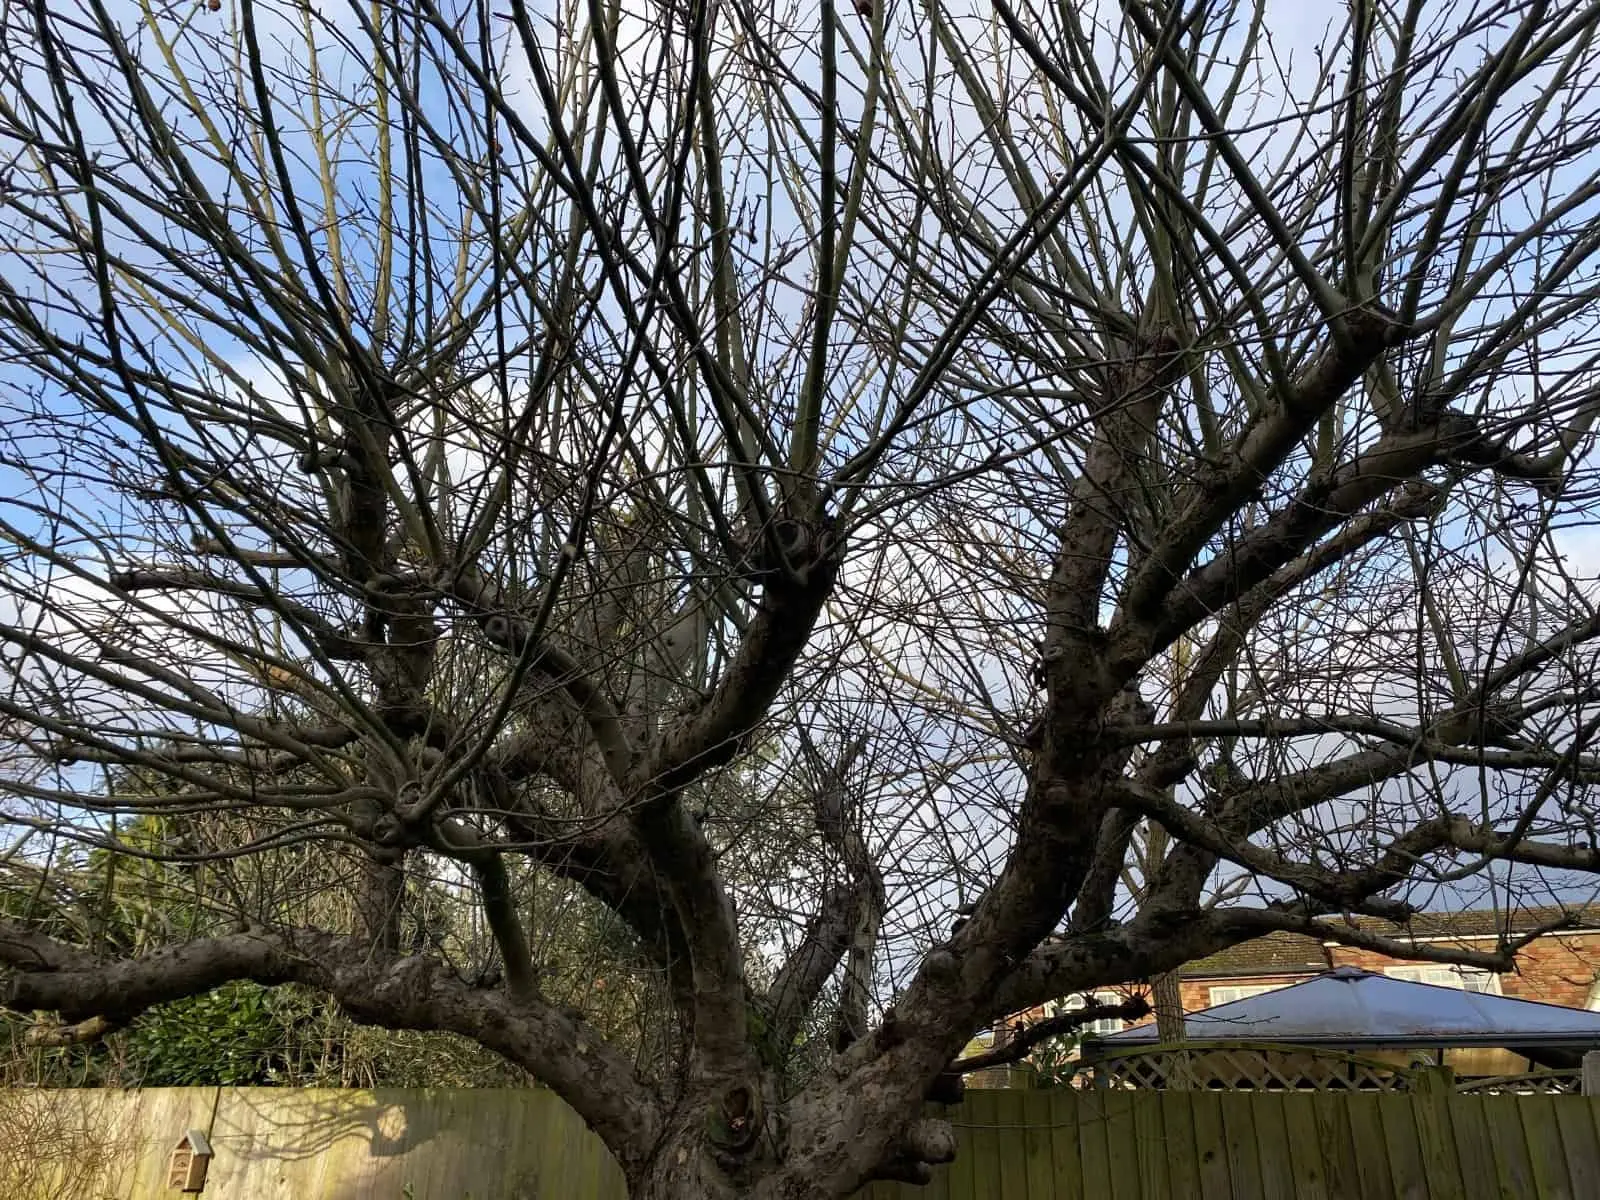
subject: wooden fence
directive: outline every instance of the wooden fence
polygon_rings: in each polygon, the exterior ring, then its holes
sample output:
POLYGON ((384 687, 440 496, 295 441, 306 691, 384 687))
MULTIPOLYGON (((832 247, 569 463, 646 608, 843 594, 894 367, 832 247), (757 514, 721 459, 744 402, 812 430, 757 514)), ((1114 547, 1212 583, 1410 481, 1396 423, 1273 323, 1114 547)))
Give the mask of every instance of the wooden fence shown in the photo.
MULTIPOLYGON (((961 1154, 926 1190, 880 1183, 865 1193, 873 1200, 1312 1200, 1590 1200, 1600 1196, 1600 1099, 1575 1096, 1458 1095, 1439 1090, 1407 1095, 1058 1090, 975 1093, 948 1114, 957 1126, 961 1154)), ((165 1186, 168 1150, 188 1128, 207 1133, 215 1152, 203 1200, 622 1200, 621 1175, 595 1137, 550 1093, 538 1090, 364 1091, 265 1089, 159 1089, 143 1091, 16 1091, 0 1093, 0 1195, 10 1200, 177 1200, 165 1186)))
POLYGON ((625 1194, 620 1169, 574 1111, 545 1089, 356 1091, 337 1089, 193 1088, 188 1089, 21 1091, 0 1092, 0 1196, 8 1200, 182 1200, 179 1191, 166 1187, 169 1151, 190 1128, 206 1134, 215 1152, 201 1200, 620 1200, 625 1194), (30 1130, 31 1155, 17 1155, 10 1147, 10 1129, 30 1130))
POLYGON ((1600 1197, 1600 1099, 1568 1095, 1467 1095, 1428 1091, 1411 1094, 1185 1091, 1052 1090, 974 1093, 954 1111, 961 1154, 926 1190, 874 1185, 871 1200, 981 1200, 1190 1200, 1593 1200, 1600 1197))

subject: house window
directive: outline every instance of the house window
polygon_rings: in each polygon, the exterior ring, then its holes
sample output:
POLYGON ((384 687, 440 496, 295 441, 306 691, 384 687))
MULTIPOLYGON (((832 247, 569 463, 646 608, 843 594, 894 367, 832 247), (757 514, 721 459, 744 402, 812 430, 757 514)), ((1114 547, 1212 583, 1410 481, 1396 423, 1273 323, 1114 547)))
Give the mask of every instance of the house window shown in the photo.
POLYGON ((1591 1011, 1600 1011, 1600 977, 1597 977, 1592 984, 1588 996, 1586 1004, 1586 1008, 1591 1011))
POLYGON ((1498 974, 1472 967, 1441 965, 1424 966, 1399 966, 1385 968, 1384 973, 1391 978, 1457 989, 1477 993, 1499 995, 1501 991, 1498 974))
MULTIPOLYGON (((1123 1029, 1124 1023, 1120 1017, 1105 1017, 1086 1023, 1078 1028, 1082 1034, 1106 1035, 1117 1033, 1123 1029)), ((1055 1016, 1061 1013, 1079 1010, 1087 1006, 1089 998, 1083 995, 1076 995, 1051 1003, 1047 1008, 1047 1015, 1055 1016)), ((1099 991, 1092 994, 1093 1001, 1102 1004, 1119 1004, 1123 997, 1116 993, 1107 991, 1099 991)))
POLYGON ((1279 990, 1288 985, 1281 983, 1271 984, 1237 985, 1212 986, 1208 990, 1209 1002, 1212 1007, 1279 990))

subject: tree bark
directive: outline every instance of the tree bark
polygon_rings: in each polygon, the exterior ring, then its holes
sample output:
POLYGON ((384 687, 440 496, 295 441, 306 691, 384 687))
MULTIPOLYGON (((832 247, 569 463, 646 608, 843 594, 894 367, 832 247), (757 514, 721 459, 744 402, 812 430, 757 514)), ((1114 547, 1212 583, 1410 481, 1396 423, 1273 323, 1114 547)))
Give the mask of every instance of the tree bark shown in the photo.
POLYGON ((1185 1022, 1178 975, 1177 971, 1167 971, 1154 976, 1152 992, 1153 1008, 1156 1016, 1159 1035, 1162 1043, 1179 1042, 1185 1040, 1185 1022))

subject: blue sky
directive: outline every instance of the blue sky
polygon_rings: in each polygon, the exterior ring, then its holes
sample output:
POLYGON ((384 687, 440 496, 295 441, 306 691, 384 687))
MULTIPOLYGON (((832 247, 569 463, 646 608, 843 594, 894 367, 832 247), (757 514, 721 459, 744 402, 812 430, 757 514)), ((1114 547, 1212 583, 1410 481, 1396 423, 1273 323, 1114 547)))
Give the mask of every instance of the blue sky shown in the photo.
MULTIPOLYGON (((1081 316, 1091 306, 1130 303, 1146 268, 1117 262, 1115 240, 1141 254, 1147 240, 1115 168, 1039 250, 1029 283, 1065 297, 1052 326, 1011 295, 969 350, 1008 327, 1021 345, 962 354, 962 378, 931 398, 883 457, 879 479, 895 486, 984 462, 989 451, 1016 456, 978 480, 873 511, 883 493, 864 489, 860 510, 874 513, 858 533, 843 600, 861 602, 875 618, 870 646, 842 626, 819 637, 817 662, 844 645, 846 666, 817 686, 882 736, 893 783, 874 796, 879 842, 906 882, 937 868, 966 896, 999 866, 1022 773, 1008 751, 996 748, 997 715, 1015 723, 1028 705, 1038 598, 998 582, 1005 577, 993 543, 965 567, 952 560, 960 538, 978 529, 1037 575, 1061 515, 1060 470, 1076 467, 1088 415, 1072 356, 1094 348, 1101 335, 1081 316), (1077 264, 1105 267, 1093 301, 1073 291, 1077 264), (894 531, 916 528, 930 539, 908 552, 894 531)), ((226 210, 232 228, 308 298, 317 294, 317 277, 347 297, 354 328, 364 339, 384 324, 371 298, 382 271, 374 218, 382 187, 401 189, 415 172, 430 219, 425 233, 400 206, 387 263, 396 275, 431 257, 427 287, 395 292, 379 357, 395 360, 405 338, 408 296, 428 301, 405 366, 435 371, 425 382, 454 406, 446 438, 453 479, 485 470, 480 446, 529 402, 527 377, 537 356, 510 354, 505 376, 472 374, 545 320, 534 311, 558 263, 537 236, 517 246, 530 288, 508 288, 446 362, 428 362, 428 349, 448 332, 450 315, 485 295, 494 260, 485 230, 498 210, 500 234, 526 202, 554 239, 571 228, 572 205, 546 182, 507 129, 507 117, 525 121, 542 143, 550 124, 542 117, 534 79, 514 62, 508 110, 491 137, 476 105, 450 103, 449 79, 426 69, 417 91, 423 111, 439 114, 438 141, 457 150, 452 174, 435 147, 418 170, 396 151, 386 180, 372 163, 377 124, 370 110, 336 122, 334 90, 368 97, 367 59, 339 38, 359 40, 361 26, 344 6, 322 5, 330 24, 312 26, 337 171, 327 208, 309 125, 312 100, 278 76, 268 82, 290 173, 309 228, 311 254, 247 208, 250 176, 263 164, 241 115, 256 106, 248 96, 232 112, 226 103, 232 61, 207 38, 233 28, 235 7, 212 14, 201 6, 161 9, 177 63, 214 91, 185 114, 183 92, 148 33, 136 39, 174 122, 194 143, 197 182, 226 210), (497 208, 475 158, 495 159, 502 193, 497 208), (247 164, 231 178, 222 159, 237 152, 247 164)), ((1006 171, 1007 145, 948 77, 924 74, 936 48, 926 21, 897 10, 881 53, 879 86, 902 96, 897 116, 925 117, 954 182, 951 213, 917 208, 910 189, 895 186, 913 158, 886 112, 879 112, 876 173, 852 262, 853 293, 834 329, 822 423, 831 467, 873 440, 949 324, 950 299, 908 284, 890 235, 899 234, 938 261, 959 292, 985 277, 990 243, 1002 243, 1020 222, 1029 185, 1050 184, 1086 129, 1018 56, 1006 50, 986 7, 946 9, 970 46, 997 49, 980 76, 1002 94, 1018 141, 1035 157, 1006 171)), ((787 439, 794 394, 805 375, 818 190, 811 145, 821 133, 800 86, 821 86, 813 13, 780 50, 793 73, 792 87, 772 90, 773 125, 724 146, 733 240, 747 302, 745 328, 751 394, 770 409, 774 438, 787 439)), ((292 468, 326 398, 292 375, 316 350, 287 335, 286 314, 254 321, 254 341, 189 308, 180 319, 185 334, 164 333, 123 288, 130 354, 171 378, 248 396, 259 422, 248 430, 160 417, 160 427, 225 462, 230 452, 249 448, 236 467, 261 486, 278 474, 287 498, 309 498, 313 484, 292 468)), ((1440 551, 1452 555, 1455 619, 1475 631, 1474 614, 1515 607, 1507 648, 1534 629, 1529 615, 1558 600, 1568 606, 1588 601, 1600 549, 1590 531, 1589 498, 1568 496, 1545 538, 1538 501, 1488 488, 1472 490, 1427 532, 1440 551), (1541 548, 1547 540, 1569 556, 1563 581, 1541 548), (1488 523, 1503 523, 1502 546, 1479 549, 1488 523), (1523 575, 1522 599, 1511 601, 1507 579, 1523 575)), ((1403 713, 1419 694, 1437 699, 1437 662, 1420 661, 1415 676, 1395 668, 1403 650, 1428 660, 1400 546, 1386 545, 1383 572, 1395 594, 1376 598, 1325 587, 1318 603, 1263 631, 1253 648, 1265 680, 1365 655, 1405 684, 1403 696, 1362 685, 1359 670, 1343 695, 1308 686, 1276 699, 1313 709, 1327 702, 1403 713), (1373 618, 1409 613, 1414 624, 1396 632, 1373 618)), ((37 530, 40 508, 67 506, 88 520, 115 522, 123 511, 103 477, 119 456, 113 428, 90 426, 77 406, 13 355, 0 365, 0 395, 12 415, 0 461, 0 516, 23 532, 37 530), (77 420, 101 459, 81 455, 56 475, 47 448, 77 420)), ((1258 77, 1236 121, 1250 127, 1239 143, 1260 153, 1259 171, 1293 196, 1293 182, 1316 158, 1296 139, 1321 131, 1337 94, 1337 71, 1320 84, 1318 7, 1285 2, 1266 7, 1258 77), (1299 129, 1281 118, 1311 104, 1317 116, 1299 129)), ((646 344, 686 395, 692 434, 672 430, 657 378, 644 369, 620 391, 636 463, 606 475, 607 498, 620 513, 639 493, 655 466, 675 492, 701 467, 724 501, 731 487, 722 440, 691 365, 695 347, 659 315, 646 344)), ((166 222, 139 248, 127 229, 112 229, 112 244, 136 266, 167 265, 177 307, 199 298, 208 284, 259 297, 262 287, 226 281, 216 256, 166 222)), ((1510 414, 1526 399, 1525 390, 1594 355, 1592 320, 1585 309, 1545 337, 1539 362, 1513 362, 1466 404, 1510 414)), ((615 383, 630 348, 620 299, 592 257, 576 273, 593 298, 580 339, 594 374, 572 391, 615 383)), ((1206 211, 1214 215, 1220 243, 1280 283, 1286 295, 1296 286, 1236 184, 1211 185, 1206 211)), ((119 151, 90 104, 79 103, 84 138, 113 162, 130 215, 153 221, 162 178, 149 147, 119 151)), ((649 92, 659 47, 624 21, 624 66, 639 73, 624 89, 640 106, 625 124, 652 152, 668 123, 666 100, 649 92)), ((16 253, 0 258, 0 279, 34 296, 59 287, 67 298, 93 297, 82 267, 16 253)), ((298 43, 294 5, 259 6, 264 70, 303 76, 310 57, 298 43)), ((1465 354, 1473 344, 1473 324, 1491 325, 1521 299, 1538 264, 1508 266, 1492 292, 1462 322, 1446 356, 1465 354)), ((129 528, 69 547, 86 573, 150 551, 150 531, 129 528)), ((641 267, 654 264, 637 199, 614 178, 592 198, 603 216, 619 215, 641 267)), ((1378 427, 1364 398, 1353 395, 1335 432, 1349 452, 1372 443, 1378 427)), ((1115 96, 1132 86, 1114 21, 1094 41, 1115 96)), ((1453 100, 1451 82, 1474 57, 1474 40, 1413 101, 1416 113, 1453 100)), ((868 72, 845 62, 839 102, 846 133, 860 118, 868 72)), ((1291 353, 1320 331, 1305 303, 1284 301, 1284 345, 1291 353)), ((944 895, 906 899, 894 919, 923 934, 939 920, 944 895)), ((548 422, 549 446, 597 454, 596 430, 548 422)), ((720 85, 730 121, 761 95, 730 74, 720 85)), ((1550 235, 1554 249, 1593 224, 1593 202, 1550 235)), ((1588 178, 1581 159, 1553 171, 1552 194, 1588 178)), ((1241 299, 1231 313, 1245 354, 1259 357, 1241 299)), ((691 260, 704 232, 685 216, 676 252, 691 260)), ((591 160, 600 175, 616 165, 615 128, 591 160)), ((588 85, 574 59, 557 81, 572 97, 588 85)), ((89 332, 72 313, 54 312, 58 334, 70 338, 89 332)), ((569 127, 584 131, 597 110, 569 99, 569 127)), ((1306 222, 1309 246, 1332 224, 1333 212, 1318 210, 1306 222)), ((549 553, 550 541, 508 532, 505 543, 549 553)), ((847 16, 844 32, 870 62, 865 30, 847 16)), ((47 95, 35 68, 6 85, 47 95)), ((1537 218, 1535 192, 1508 209, 1519 221, 1537 218)), ((1295 455, 1272 486, 1299 479, 1307 458, 1295 455)), ((1242 421, 1243 398, 1223 389, 1223 414, 1242 421)), ((1289 754, 1328 753, 1330 739, 1297 743, 1289 754)), ((1437 187, 1433 175, 1419 180, 1412 201, 1437 187)), ((1484 241, 1479 262, 1515 230, 1484 241)), ((1223 35, 1223 48, 1242 46, 1242 28, 1223 35)), ((14 214, 8 236, 34 227, 14 214)), ((115 11, 133 29, 133 4, 115 11)))

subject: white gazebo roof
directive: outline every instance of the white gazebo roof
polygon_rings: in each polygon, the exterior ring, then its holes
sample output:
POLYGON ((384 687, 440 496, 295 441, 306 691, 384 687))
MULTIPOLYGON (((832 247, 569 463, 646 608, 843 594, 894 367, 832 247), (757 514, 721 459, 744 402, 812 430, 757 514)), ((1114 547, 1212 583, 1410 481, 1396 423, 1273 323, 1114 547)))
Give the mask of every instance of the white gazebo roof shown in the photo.
MULTIPOLYGON (((1299 983, 1186 1015, 1185 1041, 1253 1041, 1347 1047, 1417 1047, 1495 1046, 1514 1050, 1561 1049, 1600 1049, 1600 1012, 1406 981, 1350 967, 1339 967, 1299 983)), ((1085 1040, 1090 1055, 1159 1042, 1157 1027, 1151 1024, 1085 1040)))

